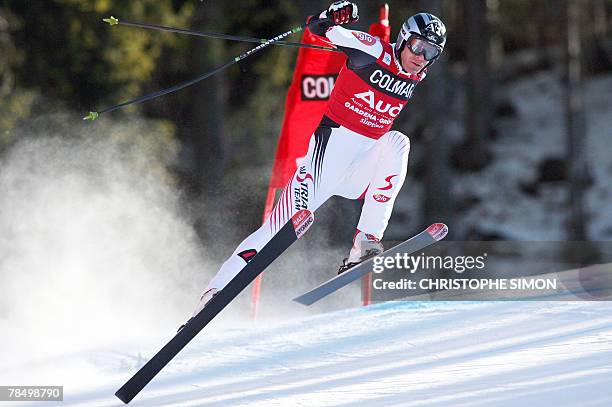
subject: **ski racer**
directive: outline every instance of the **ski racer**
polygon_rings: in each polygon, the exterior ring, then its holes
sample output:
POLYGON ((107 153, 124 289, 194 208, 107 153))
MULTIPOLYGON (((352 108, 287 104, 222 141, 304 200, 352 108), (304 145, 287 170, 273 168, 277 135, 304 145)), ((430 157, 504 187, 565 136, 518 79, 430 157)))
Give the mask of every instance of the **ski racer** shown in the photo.
POLYGON ((405 180, 410 144, 408 137, 396 130, 391 130, 394 121, 412 96, 415 87, 425 76, 428 68, 442 53, 446 40, 446 28, 440 19, 428 13, 419 13, 409 18, 403 25, 395 44, 390 44, 363 32, 349 30, 342 26, 359 20, 357 4, 347 1, 336 1, 326 10, 308 20, 310 31, 316 35, 324 36, 348 56, 347 63, 339 73, 325 113, 318 127, 311 137, 307 154, 297 161, 297 170, 283 191, 269 219, 258 229, 240 243, 205 289, 194 312, 194 317, 218 291, 222 290, 295 213, 303 209, 313 212, 333 195, 354 199, 363 198, 364 202, 352 247, 339 272, 344 271, 364 260, 383 251, 381 240, 390 218, 395 200, 405 180))

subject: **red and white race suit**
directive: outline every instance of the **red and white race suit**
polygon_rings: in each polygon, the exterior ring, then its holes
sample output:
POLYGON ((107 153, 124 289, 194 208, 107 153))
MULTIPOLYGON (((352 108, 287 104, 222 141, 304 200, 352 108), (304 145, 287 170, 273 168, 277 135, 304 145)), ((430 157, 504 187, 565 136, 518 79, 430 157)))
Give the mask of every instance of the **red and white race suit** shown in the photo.
POLYGON ((410 145, 409 139, 401 132, 390 130, 394 121, 411 97, 416 85, 426 74, 412 75, 402 71, 393 51, 393 46, 363 32, 352 31, 339 26, 324 27, 320 33, 311 28, 315 34, 324 34, 334 44, 348 55, 347 63, 339 75, 330 98, 329 106, 319 126, 311 137, 307 154, 297 161, 297 170, 283 191, 270 217, 263 225, 244 240, 224 263, 207 288, 222 289, 298 210, 307 209, 313 212, 334 194, 351 199, 363 197, 364 202, 357 229, 381 239, 388 223, 396 197, 405 179, 410 145))
POLYGON ((336 25, 326 33, 327 37, 350 56, 346 65, 340 72, 333 90, 325 115, 339 124, 364 136, 377 139, 390 130, 394 121, 412 96, 415 87, 425 74, 417 75, 403 72, 394 54, 392 46, 366 33, 348 30, 336 25))

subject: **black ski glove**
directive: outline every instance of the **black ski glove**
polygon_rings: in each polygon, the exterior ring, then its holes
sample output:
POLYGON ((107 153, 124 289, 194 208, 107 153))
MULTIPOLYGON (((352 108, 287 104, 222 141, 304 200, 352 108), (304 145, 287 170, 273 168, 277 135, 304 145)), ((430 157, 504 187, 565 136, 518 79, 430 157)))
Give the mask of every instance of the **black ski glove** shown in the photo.
POLYGON ((332 20, 335 25, 342 25, 352 23, 358 21, 359 17, 357 4, 349 1, 336 1, 330 5, 326 13, 326 17, 332 20))

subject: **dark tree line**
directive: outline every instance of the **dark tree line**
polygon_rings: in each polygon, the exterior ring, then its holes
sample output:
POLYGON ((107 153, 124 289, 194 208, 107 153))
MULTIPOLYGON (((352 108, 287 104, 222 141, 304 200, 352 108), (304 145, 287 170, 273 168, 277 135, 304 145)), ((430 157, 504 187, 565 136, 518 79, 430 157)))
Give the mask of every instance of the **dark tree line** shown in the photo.
MULTIPOLYGON (((174 0, 141 0, 129 2, 92 0, 4 1, 0 2, 0 152, 12 142, 10 129, 32 116, 52 109, 83 112, 168 86, 203 73, 249 48, 251 44, 199 39, 101 24, 100 18, 112 15, 124 19, 267 38, 303 22, 307 15, 317 13, 328 5, 326 1, 244 0, 237 2, 174 0)), ((581 94, 585 77, 612 69, 611 0, 564 0, 552 8, 548 2, 524 0, 440 0, 412 2, 389 0, 393 38, 406 17, 418 11, 429 11, 440 16, 447 24, 449 39, 444 57, 432 68, 432 79, 423 84, 423 114, 413 119, 418 134, 410 134, 412 140, 423 144, 426 157, 437 157, 423 162, 425 182, 424 217, 450 219, 455 208, 450 191, 454 174, 461 171, 485 171, 491 157, 488 145, 492 137, 494 114, 493 92, 499 83, 534 70, 566 67, 568 140, 567 149, 571 215, 569 230, 574 239, 586 238, 585 213, 581 198, 588 173, 584 157, 585 125, 581 94), (454 146, 449 139, 445 121, 455 78, 451 67, 463 65, 466 99, 463 141, 454 146)), ((276 46, 192 88, 113 115, 116 120, 129 120, 134 114, 170 122, 185 151, 176 171, 196 194, 215 194, 224 178, 245 163, 270 164, 283 111, 284 97, 293 72, 296 50, 276 46)), ((362 19, 355 27, 364 30, 376 19, 381 3, 360 1, 362 19)))

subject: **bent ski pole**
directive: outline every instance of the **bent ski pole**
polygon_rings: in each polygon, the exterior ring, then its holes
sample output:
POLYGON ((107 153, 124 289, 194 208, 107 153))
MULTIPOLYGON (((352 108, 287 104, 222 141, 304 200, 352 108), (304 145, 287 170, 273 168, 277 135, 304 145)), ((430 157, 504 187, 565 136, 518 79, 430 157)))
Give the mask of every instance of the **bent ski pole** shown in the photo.
POLYGON ((82 118, 84 120, 95 120, 101 115, 129 105, 141 103, 185 88, 201 81, 233 65, 255 53, 284 38, 292 34, 302 31, 308 24, 306 24, 293 28, 249 50, 218 67, 202 75, 195 78, 165 89, 138 97, 127 101, 104 109, 99 111, 90 111, 88 115, 82 118))
MULTIPOLYGON (((258 43, 265 43, 267 39, 231 35, 227 34, 211 32, 204 32, 160 25, 135 22, 123 20, 120 20, 112 16, 109 17, 102 20, 110 25, 110 26, 121 25, 146 29, 153 30, 170 32, 189 35, 202 37, 223 39, 235 41, 258 43)), ((334 48, 302 43, 283 41, 276 41, 273 45, 318 49, 336 52, 341 52, 334 48)))

